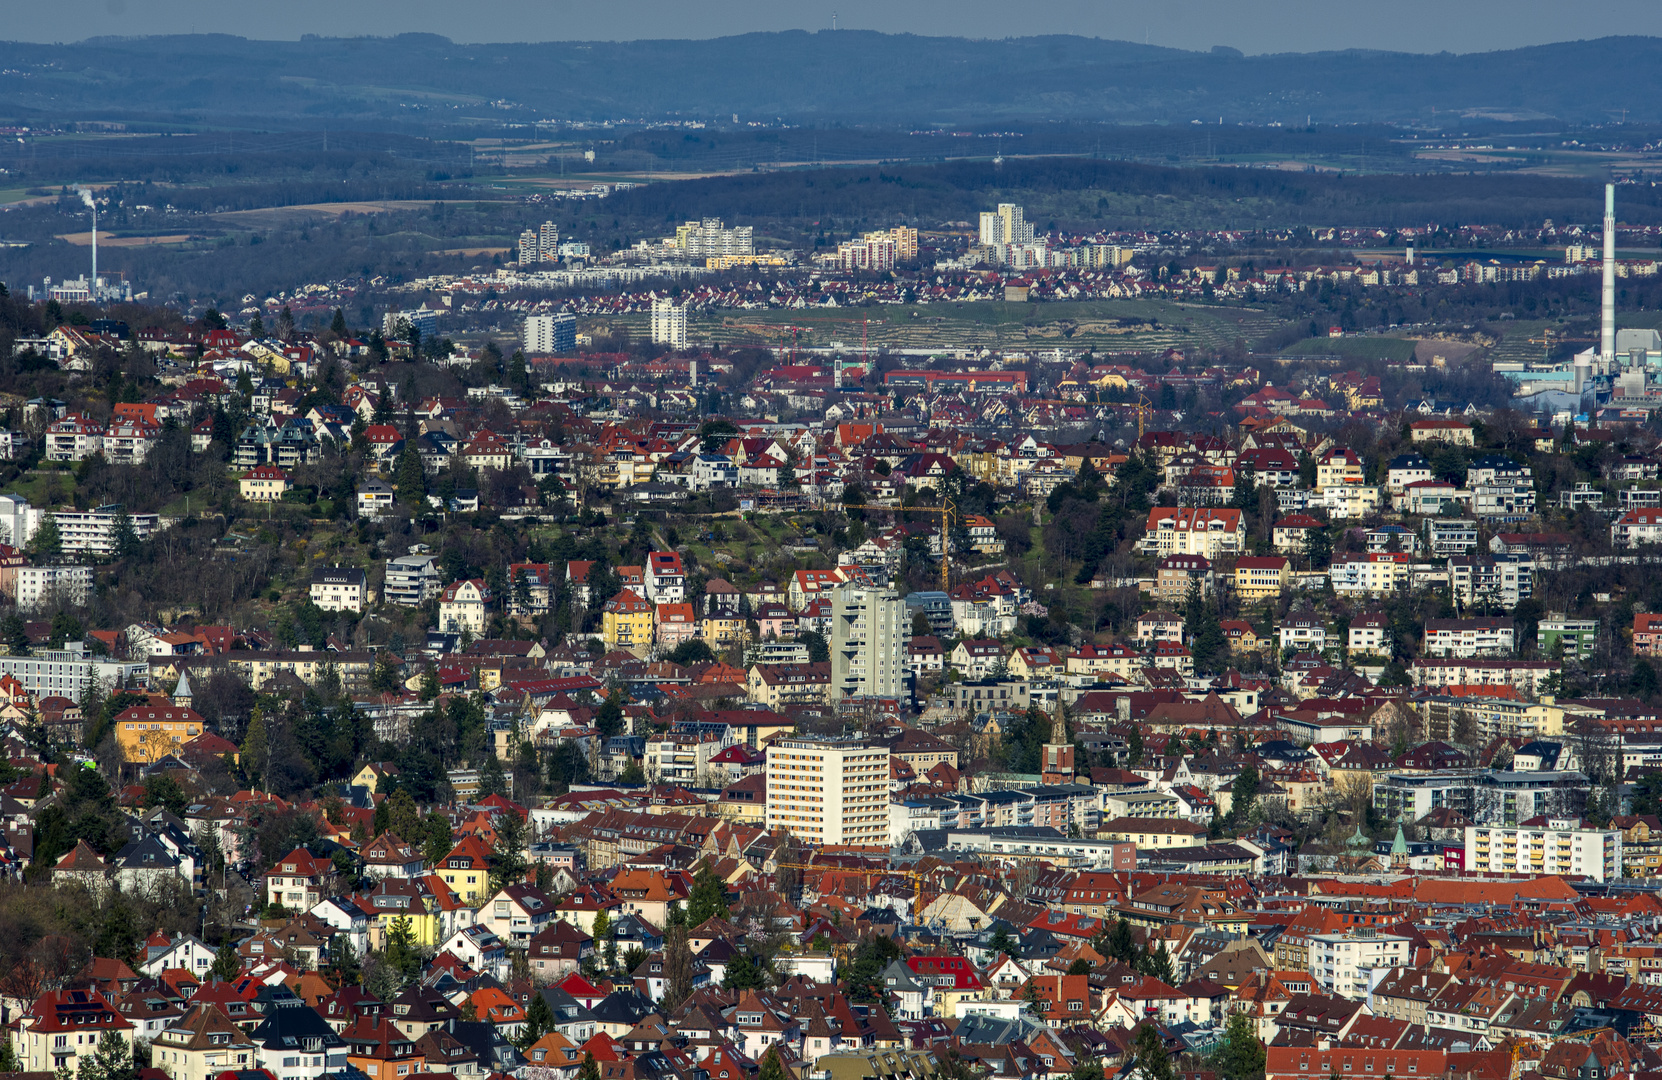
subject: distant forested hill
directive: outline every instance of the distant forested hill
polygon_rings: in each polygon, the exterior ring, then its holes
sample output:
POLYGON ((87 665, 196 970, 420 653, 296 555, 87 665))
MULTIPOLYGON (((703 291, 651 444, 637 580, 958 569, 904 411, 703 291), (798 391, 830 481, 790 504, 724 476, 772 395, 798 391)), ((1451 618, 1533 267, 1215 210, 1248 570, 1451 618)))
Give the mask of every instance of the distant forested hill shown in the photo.
POLYGON ((0 44, 0 116, 175 118, 313 126, 327 119, 373 119, 418 128, 479 120, 683 118, 943 124, 1056 121, 1257 123, 1459 122, 1465 116, 1591 123, 1662 120, 1662 39, 1625 37, 1470 55, 1422 55, 1356 51, 1245 57, 1228 50, 1197 53, 1114 41, 1056 36, 991 41, 829 31, 755 34, 709 40, 463 45, 430 35, 267 43, 216 35, 92 40, 70 45, 0 44))

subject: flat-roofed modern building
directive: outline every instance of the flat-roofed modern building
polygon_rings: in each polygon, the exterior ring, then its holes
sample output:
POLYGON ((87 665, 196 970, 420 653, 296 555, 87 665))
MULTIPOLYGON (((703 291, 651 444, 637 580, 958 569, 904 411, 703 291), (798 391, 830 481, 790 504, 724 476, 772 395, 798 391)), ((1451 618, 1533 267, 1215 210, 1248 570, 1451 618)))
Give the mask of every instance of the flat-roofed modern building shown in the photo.
POLYGON ((765 821, 769 832, 783 831, 815 845, 888 845, 889 749, 882 741, 853 737, 790 737, 777 740, 767 748, 765 821))

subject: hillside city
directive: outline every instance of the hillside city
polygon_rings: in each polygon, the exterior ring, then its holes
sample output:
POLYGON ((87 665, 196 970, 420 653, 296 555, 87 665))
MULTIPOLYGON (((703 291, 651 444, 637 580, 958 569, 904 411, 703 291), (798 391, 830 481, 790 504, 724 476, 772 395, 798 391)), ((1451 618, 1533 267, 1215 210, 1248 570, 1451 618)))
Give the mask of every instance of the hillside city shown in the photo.
POLYGON ((0 713, 0 1071, 58 1080, 399 1080, 427 1075, 535 1080, 962 1080, 996 1077, 1157 1080, 1640 1080, 1662 1074, 1662 682, 1662 444, 1662 331, 1630 325, 1627 289, 1658 274, 1654 258, 1617 257, 1613 187, 1603 224, 1489 238, 1554 247, 1551 260, 1436 255, 1460 230, 1334 230, 1353 261, 1309 267, 1218 254, 1243 235, 1048 231, 1005 202, 949 237, 899 225, 788 253, 714 217, 603 255, 529 221, 505 265, 407 284, 344 278, 217 308, 157 303, 115 274, 14 285, 0 296, 0 713), (1147 299, 1240 311, 1268 296, 1316 296, 1332 315, 1255 352, 1222 337, 1151 349, 1023 339, 1007 348, 859 345, 779 324, 767 345, 720 339, 721 311, 1147 299), (1600 277, 1598 337, 1544 336, 1523 352, 1447 317, 1447 299, 1494 285, 1582 288, 1600 277), (1390 318, 1440 289, 1439 326, 1390 318), (360 319, 369 284, 398 298, 360 319), (1392 291, 1378 318, 1356 295, 1392 291))

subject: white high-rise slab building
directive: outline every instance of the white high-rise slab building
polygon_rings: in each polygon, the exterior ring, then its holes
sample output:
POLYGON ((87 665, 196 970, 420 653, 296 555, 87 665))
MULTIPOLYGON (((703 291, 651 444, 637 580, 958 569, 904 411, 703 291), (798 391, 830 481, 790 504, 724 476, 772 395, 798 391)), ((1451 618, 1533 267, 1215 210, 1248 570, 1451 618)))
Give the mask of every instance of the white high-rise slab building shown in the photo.
POLYGON ((1469 826, 1465 829, 1464 871, 1494 874, 1551 875, 1580 876, 1599 883, 1621 877, 1623 836, 1620 831, 1583 828, 1580 818, 1549 818, 1544 824, 1497 827, 1469 826))
POLYGON ((818 845, 882 845, 888 844, 889 752, 885 743, 857 737, 790 736, 776 740, 767 747, 765 819, 768 832, 786 832, 808 843, 818 845))
POLYGON ((574 351, 576 346, 576 318, 570 312, 547 315, 533 315, 526 318, 523 336, 523 347, 526 354, 541 355, 567 353, 574 351))
POLYGON ((668 297, 653 300, 651 320, 652 343, 667 345, 673 348, 680 348, 686 346, 687 336, 686 308, 668 297))

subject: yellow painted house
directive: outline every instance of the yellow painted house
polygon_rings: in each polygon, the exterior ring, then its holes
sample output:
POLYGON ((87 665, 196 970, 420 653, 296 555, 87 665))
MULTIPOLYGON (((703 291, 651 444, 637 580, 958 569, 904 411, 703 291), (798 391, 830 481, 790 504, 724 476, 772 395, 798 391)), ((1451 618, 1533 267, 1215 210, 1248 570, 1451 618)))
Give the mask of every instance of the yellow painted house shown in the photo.
POLYGON ((750 639, 746 619, 735 616, 707 616, 699 619, 699 636, 713 648, 718 649, 726 645, 741 644, 750 639))
POLYGON ((260 465, 242 475, 239 482, 240 495, 247 501, 279 501, 289 487, 288 477, 280 468, 270 465, 260 465))
POLYGON ((1237 560, 1235 571, 1235 587, 1238 598, 1243 601, 1277 597, 1286 589, 1289 577, 1289 560, 1282 556, 1244 556, 1237 560))
POLYGON ((467 905, 476 907, 483 903, 489 888, 489 853, 477 835, 468 834, 461 839, 443 861, 438 872, 441 880, 467 905))
POLYGON ((436 947, 443 944, 459 926, 472 921, 474 912, 456 896, 446 890, 439 896, 440 886, 429 874, 422 882, 431 882, 431 888, 423 888, 408 879, 398 880, 388 879, 378 883, 368 894, 370 909, 374 914, 369 927, 371 948, 385 949, 387 936, 401 919, 408 921, 414 943, 419 946, 436 947))
POLYGON ((117 716, 114 724, 117 741, 126 759, 133 762, 150 762, 177 752, 186 743, 202 734, 205 729, 205 720, 189 707, 147 705, 129 707, 117 716))
POLYGON ((641 655, 654 643, 654 605, 629 589, 625 589, 605 603, 603 610, 603 639, 608 646, 626 650, 641 655))
POLYGON ((1015 677, 1025 680, 1050 677, 1062 673, 1066 663, 1049 647, 1027 647, 1014 649, 1008 660, 1008 670, 1015 677))

